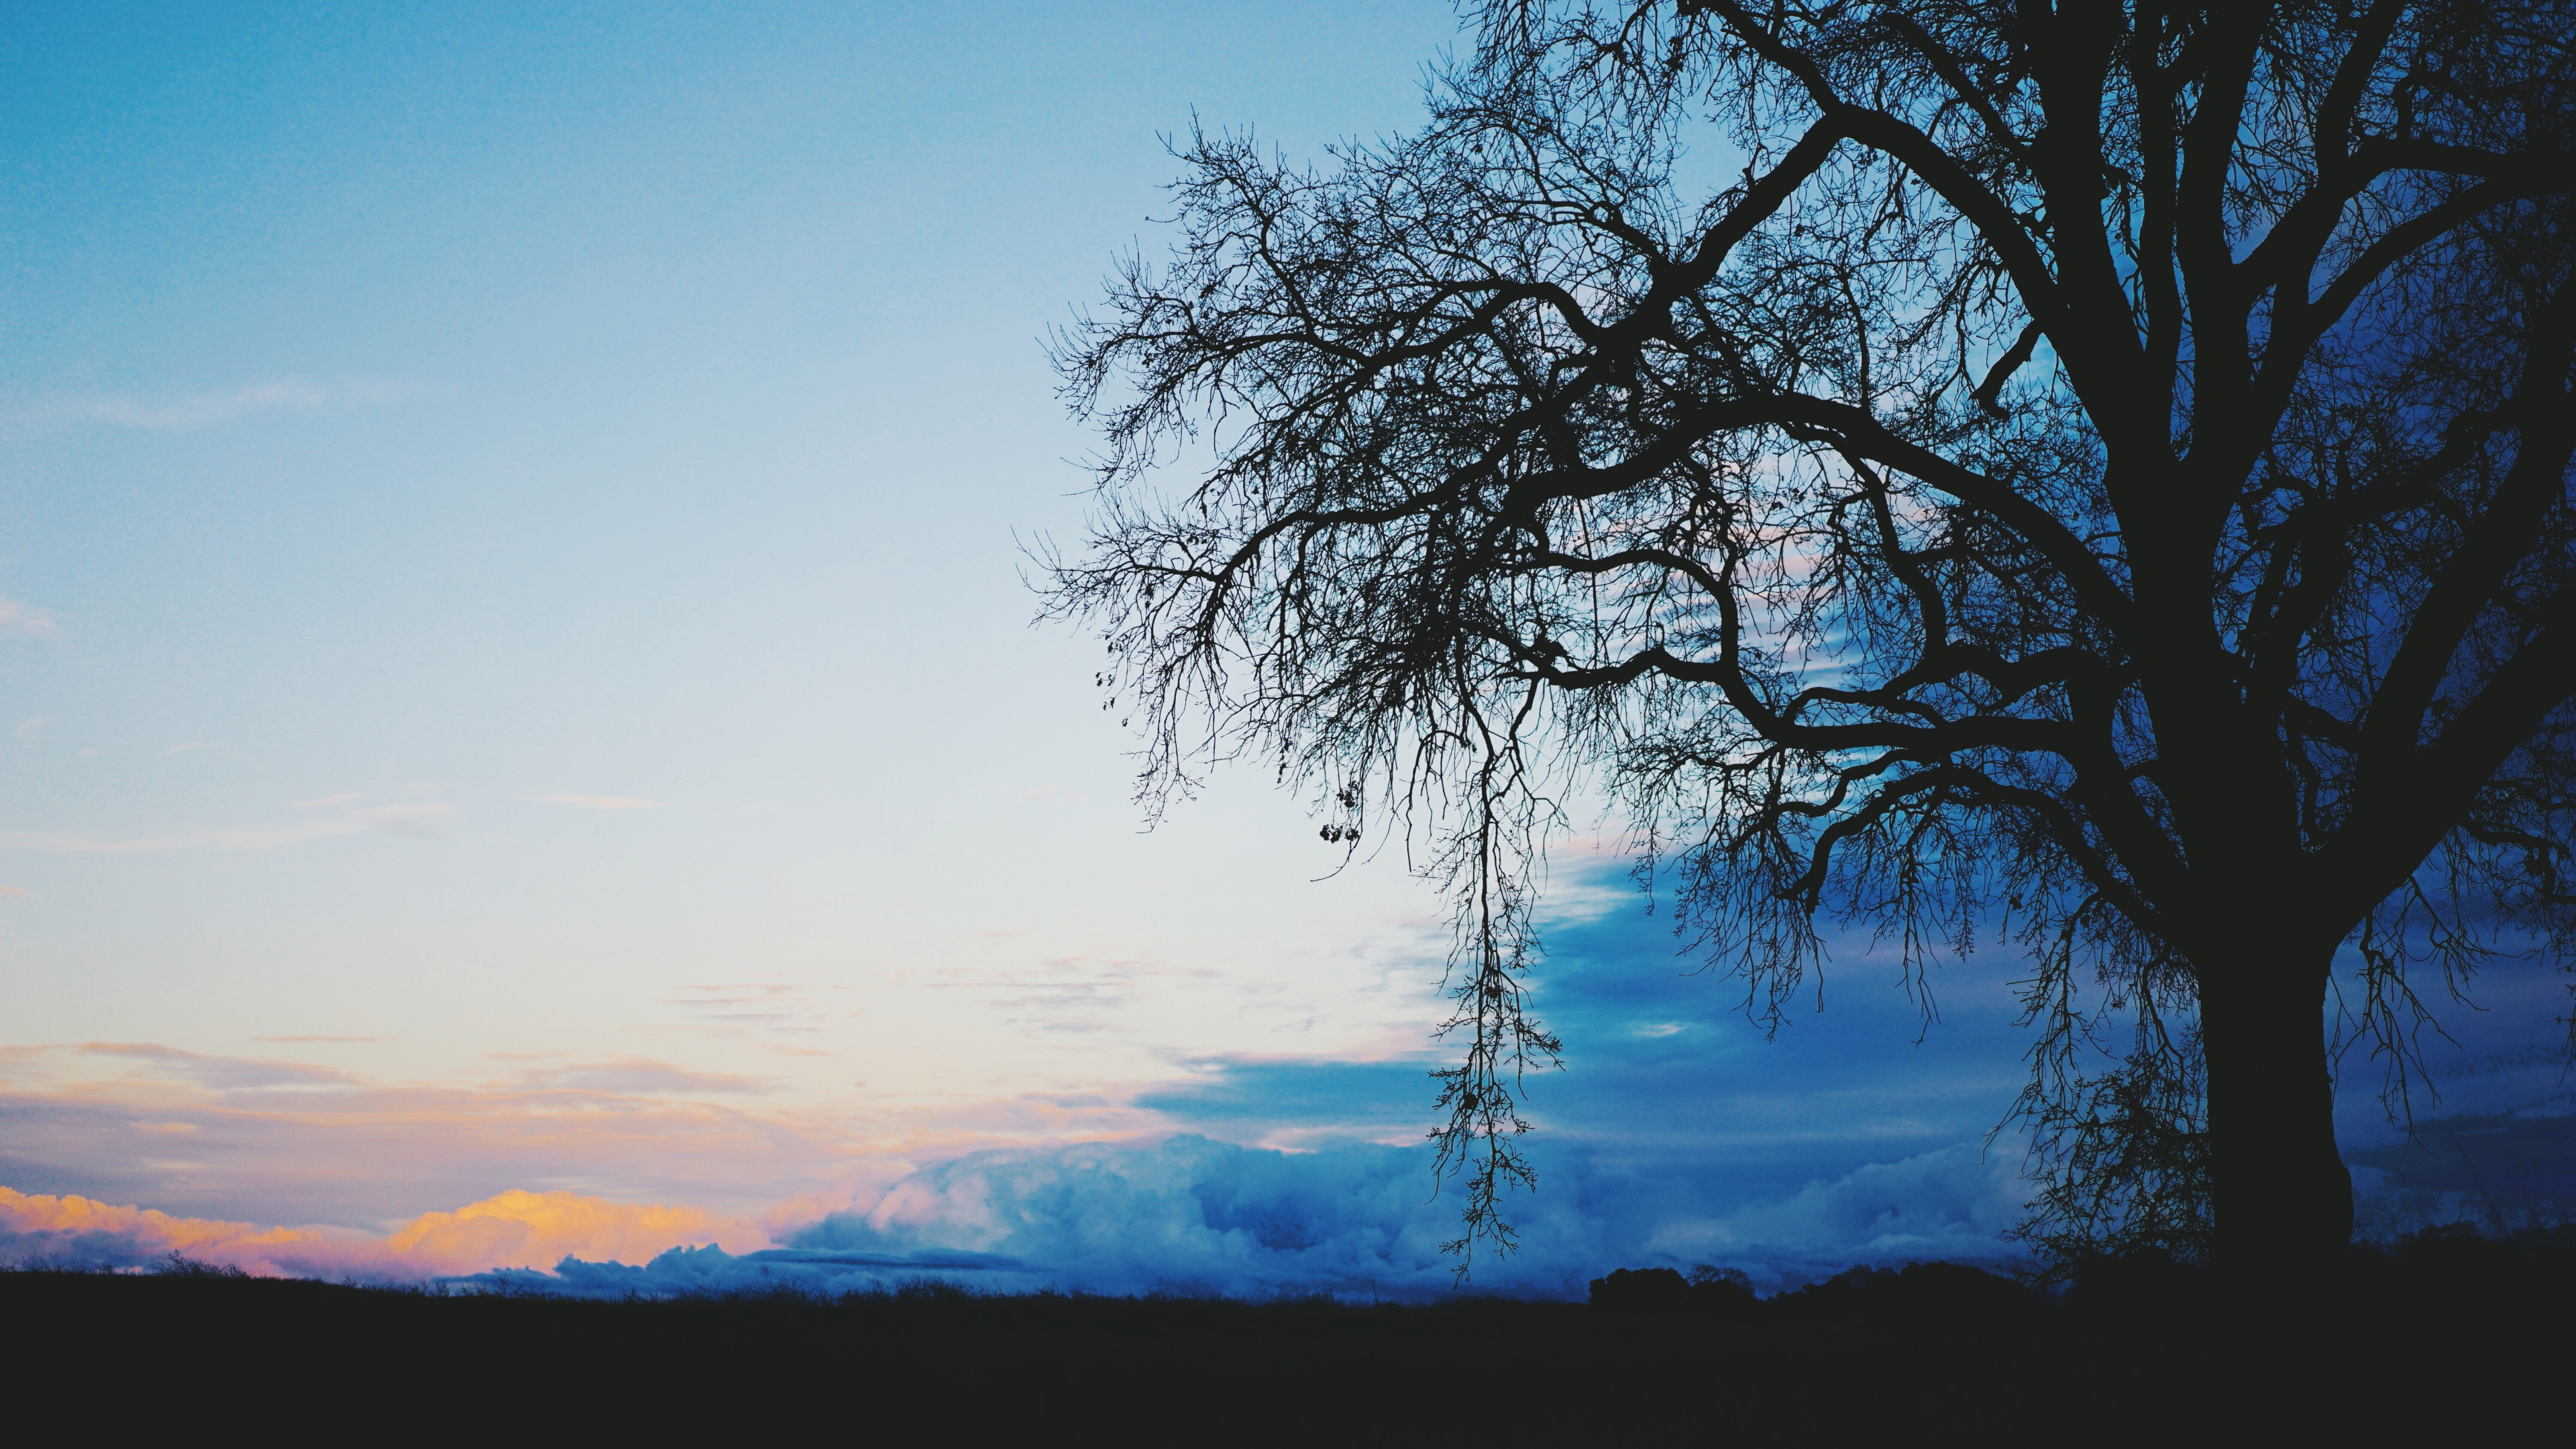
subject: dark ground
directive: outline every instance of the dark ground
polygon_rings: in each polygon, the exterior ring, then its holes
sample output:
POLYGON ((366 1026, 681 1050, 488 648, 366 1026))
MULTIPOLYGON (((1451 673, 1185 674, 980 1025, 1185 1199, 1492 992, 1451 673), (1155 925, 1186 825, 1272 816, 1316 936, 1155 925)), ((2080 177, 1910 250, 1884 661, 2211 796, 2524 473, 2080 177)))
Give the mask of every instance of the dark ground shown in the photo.
POLYGON ((2311 1442, 2566 1443, 2576 1341, 2567 1244, 2545 1253, 2457 1242, 2362 1261, 2331 1303, 2219 1305, 2187 1274, 2135 1273, 2047 1302, 1964 1268, 1855 1275, 1761 1303, 1733 1294, 1616 1307, 1476 1301, 1421 1307, 1036 1296, 986 1299, 936 1287, 828 1302, 792 1296, 628 1303, 404 1292, 203 1274, 0 1273, 0 1330, 15 1425, 26 1443, 217 1439, 377 1442, 466 1435, 483 1441, 924 1437, 960 1442, 1801 1442, 2311 1442))

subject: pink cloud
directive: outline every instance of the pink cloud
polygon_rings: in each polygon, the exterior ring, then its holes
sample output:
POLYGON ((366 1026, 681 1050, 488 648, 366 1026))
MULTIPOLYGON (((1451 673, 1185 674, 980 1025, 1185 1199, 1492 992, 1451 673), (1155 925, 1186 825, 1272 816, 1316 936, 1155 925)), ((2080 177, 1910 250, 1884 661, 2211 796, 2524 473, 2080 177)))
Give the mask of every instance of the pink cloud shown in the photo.
POLYGON ((26 1194, 0 1186, 0 1243, 19 1261, 49 1258, 148 1262, 173 1252, 267 1276, 342 1275, 377 1279, 469 1274, 504 1267, 550 1267, 566 1257, 642 1264, 669 1248, 715 1243, 732 1253, 766 1247, 769 1236, 753 1224, 690 1207, 620 1203, 565 1191, 535 1192, 513 1189, 453 1210, 424 1214, 382 1237, 331 1227, 262 1227, 249 1223, 175 1216, 155 1209, 110 1204, 75 1195, 26 1194))

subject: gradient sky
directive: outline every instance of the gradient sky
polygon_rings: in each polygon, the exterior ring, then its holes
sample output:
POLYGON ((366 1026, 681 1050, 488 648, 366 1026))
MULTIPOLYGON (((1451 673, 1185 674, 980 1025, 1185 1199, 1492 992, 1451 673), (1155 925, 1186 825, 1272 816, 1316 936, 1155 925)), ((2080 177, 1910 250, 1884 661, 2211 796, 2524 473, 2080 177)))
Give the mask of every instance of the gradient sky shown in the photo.
MULTIPOLYGON (((1072 1209, 1002 1209, 992 1173, 968 1197, 958 1163, 1163 1174, 1203 1206, 1226 1173, 1342 1173, 1385 1201, 1350 1222, 1443 1224, 1412 1143, 1424 1127, 1440 931, 1395 851, 1338 875, 1301 807, 1246 770, 1143 834, 1121 733, 1090 688, 1094 643, 1031 620, 1023 542, 1079 530, 1086 437, 1063 417, 1039 344, 1131 245, 1154 251, 1172 132, 1252 125, 1294 157, 1415 122, 1425 64, 1458 35, 1447 3, 94 7, 20 1, 0 18, 0 1171, 22 1230, 69 1231, 66 1201, 446 1245, 417 1262, 459 1272, 561 1251, 638 1260, 708 1224, 693 1242, 1002 1250, 1061 1267, 1072 1209), (465 1221, 552 1225, 467 1243, 465 1221)), ((1540 1009, 1568 1038, 1572 1070, 1542 1085, 1559 1277, 1613 1256, 1990 1244, 2014 1189, 1975 1149, 2020 1082, 2005 959, 1953 967, 1933 1034, 1863 952, 1845 952, 1823 1015, 1764 1045, 1602 857, 1575 846, 1558 873, 1540 1009)), ((2457 1056, 2469 1110, 2566 1101, 2542 1052, 2548 982, 2506 972, 2457 1056)))

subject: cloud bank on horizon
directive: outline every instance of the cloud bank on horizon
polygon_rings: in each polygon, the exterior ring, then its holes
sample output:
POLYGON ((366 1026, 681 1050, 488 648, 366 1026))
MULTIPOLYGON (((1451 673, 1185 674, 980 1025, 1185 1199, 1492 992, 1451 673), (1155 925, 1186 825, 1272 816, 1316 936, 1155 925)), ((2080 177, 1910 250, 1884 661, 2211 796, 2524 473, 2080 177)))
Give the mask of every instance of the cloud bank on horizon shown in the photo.
MULTIPOLYGON (((471 1085, 390 1085, 316 1062, 202 1054, 146 1041, 0 1050, 0 1108, 16 1126, 0 1150, 0 1182, 14 1187, 0 1259, 145 1264, 174 1250, 263 1272, 383 1279, 537 1273, 551 1291, 671 1294, 792 1281, 834 1293, 934 1274, 991 1288, 1422 1297, 1450 1291, 1456 1198, 1436 1193, 1422 1134, 1430 1056, 1286 1058, 1232 1054, 1185 1059, 1166 1077, 1014 1098, 912 1103, 804 1098, 764 1077, 709 1072, 639 1055, 512 1057, 471 1085), (237 1221, 252 1202, 272 1221, 337 1221, 292 1229, 237 1221)), ((1916 1006, 1894 990, 1837 990, 1835 1009, 1764 1041, 1672 953, 1658 923, 1616 904, 1555 919, 1539 999, 1568 1045, 1569 1069, 1527 1083, 1541 1189, 1510 1201, 1523 1249, 1474 1264, 1475 1291, 1566 1297, 1609 1267, 1720 1262, 1782 1286, 1862 1261, 2005 1258, 2024 1196, 2018 1142, 1985 1140, 2019 1082, 2010 994, 1990 971, 1948 977, 1941 1025, 1926 1035, 1916 1006)), ((2544 1049, 2466 1053, 2442 1077, 2447 1109, 2488 1115, 2447 1138, 2487 1176, 2447 1182, 2441 1160, 2391 1153, 2366 1092, 2348 1093, 2347 1137, 2376 1227, 2488 1212, 2503 1163, 2532 1211, 2576 1209, 2576 1183, 2546 1169, 2571 1098, 2544 1049)), ((705 986, 683 1000, 693 1008, 758 1019, 798 1015, 797 993, 705 986)), ((2502 993, 2549 987, 2538 972, 2492 983, 2502 993)), ((279 1044, 331 1050, 329 1037, 279 1044)))
POLYGON ((675 1243, 696 1242, 752 1251, 767 1240, 756 1226, 691 1208, 625 1205, 563 1191, 539 1193, 511 1190, 448 1212, 430 1212, 381 1237, 334 1227, 276 1227, 171 1215, 159 1210, 108 1204, 76 1195, 25 1194, 0 1185, 0 1263, 123 1268, 145 1266, 174 1254, 266 1276, 318 1277, 359 1281, 408 1281, 555 1261, 572 1256, 651 1258, 675 1243))
MULTIPOLYGON (((448 1278, 582 1296, 679 1296, 795 1286, 837 1296, 932 1277, 982 1291, 1146 1292, 1422 1301, 1459 1292, 1580 1299, 1589 1279, 1617 1266, 1717 1264, 1741 1269, 1769 1289, 1793 1287, 1858 1263, 2006 1259, 2025 1193, 2013 1154, 1962 1144, 1860 1169, 1724 1213, 1704 1212, 1711 1185, 1621 1166, 1568 1145, 1540 1143, 1541 1190, 1515 1202, 1521 1247, 1509 1257, 1480 1256, 1463 1286, 1441 1244, 1456 1232, 1450 1199, 1430 1197, 1426 1150, 1351 1142, 1294 1154, 1180 1134, 1162 1140, 982 1150, 914 1171, 864 1202, 799 1221, 789 1209, 764 1227, 686 1207, 622 1204, 564 1191, 508 1191, 448 1212, 428 1213, 380 1237, 336 1228, 265 1228, 0 1188, 0 1263, 136 1268, 175 1253, 256 1273, 382 1282, 448 1278)), ((2576 1118, 2464 1119, 2448 1153, 2360 1167, 2364 1210, 2391 1228, 2510 1212, 2562 1221, 2576 1205, 2576 1118)))
MULTIPOLYGON (((0 1188, 0 1263, 144 1268, 174 1253, 259 1274, 385 1282, 494 1275, 580 1295, 681 1294, 794 1282, 835 1294, 934 1275, 992 1291, 1199 1292, 1258 1297, 1286 1293, 1420 1299, 1455 1292, 1457 1262, 1439 1246, 1455 1234, 1453 1201, 1433 1195, 1426 1151, 1354 1142, 1296 1154, 1179 1134, 1159 1141, 1064 1144, 975 1152, 912 1172, 862 1204, 765 1228, 684 1206, 622 1204, 570 1192, 511 1190, 451 1211, 427 1213, 382 1236, 333 1227, 265 1227, 0 1188)), ((1543 1189, 1519 1204, 1520 1250, 1473 1264, 1474 1291, 1579 1298, 1588 1279, 1623 1263, 1724 1261, 1776 1283, 1856 1260, 2001 1257, 1997 1234, 2019 1211, 2019 1185, 2007 1162, 1952 1148, 1810 1185, 1791 1198, 1722 1217, 1675 1216, 1676 1184, 1605 1164, 1569 1147, 1542 1147, 1543 1189)))

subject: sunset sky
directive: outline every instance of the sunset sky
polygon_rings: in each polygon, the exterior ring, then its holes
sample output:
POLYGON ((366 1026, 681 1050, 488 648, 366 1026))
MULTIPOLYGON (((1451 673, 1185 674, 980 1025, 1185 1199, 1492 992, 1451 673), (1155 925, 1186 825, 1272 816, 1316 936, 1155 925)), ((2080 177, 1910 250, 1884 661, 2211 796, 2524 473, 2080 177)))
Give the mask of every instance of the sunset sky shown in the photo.
MULTIPOLYGON (((1448 1278, 1428 1245, 1453 1229, 1423 1156, 1441 941, 1436 903, 1392 847, 1338 875, 1309 815, 1256 768, 1230 773, 1150 833, 1128 793, 1132 743, 1090 687, 1098 644, 1033 618, 1024 544, 1080 531, 1088 438, 1064 416, 1040 347, 1127 249, 1158 250, 1173 132, 1249 125, 1292 157, 1415 123, 1427 64, 1461 36, 1448 3, 97 6, 18 0, 0 18, 0 1180, 0 1250, 198 1251, 283 1271, 438 1271, 644 1261, 680 1245, 937 1262, 1011 1281, 1271 1283, 1448 1278)), ((1559 855, 1537 1007, 1567 1039, 1569 1069, 1534 1088, 1543 1180, 1525 1256, 1487 1280, 1549 1292, 1626 1262, 1845 1262, 1888 1253, 1992 1254, 2020 1199, 2012 1141, 1983 1149, 2024 1071, 2004 954, 1946 967, 1933 1030, 1857 943, 1836 956, 1822 1013, 1765 1044, 1589 836, 1559 855)), ((2503 966, 2454 1025, 2445 1111, 2566 1110, 2548 977, 2503 966)), ((2354 1143, 2382 1142, 2364 1070, 2344 1109, 2354 1143)))

